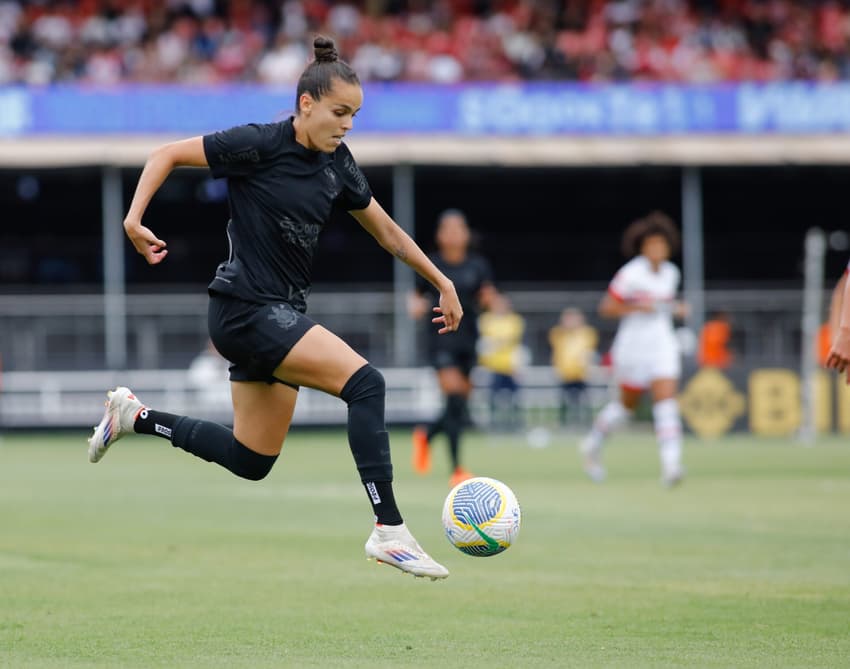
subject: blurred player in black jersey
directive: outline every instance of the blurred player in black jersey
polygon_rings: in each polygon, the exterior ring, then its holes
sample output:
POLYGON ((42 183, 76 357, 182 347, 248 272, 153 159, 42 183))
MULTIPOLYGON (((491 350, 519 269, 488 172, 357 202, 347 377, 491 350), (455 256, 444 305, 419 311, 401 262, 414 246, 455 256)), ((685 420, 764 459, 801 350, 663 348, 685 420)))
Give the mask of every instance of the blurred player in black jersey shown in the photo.
POLYGON ((209 286, 209 331, 216 349, 229 360, 234 430, 210 422, 155 411, 141 403, 126 386, 108 393, 107 409, 89 442, 89 459, 96 463, 116 440, 131 432, 155 435, 170 440, 173 445, 226 468, 238 476, 257 481, 267 475, 279 455, 293 415, 300 384, 340 397, 348 406, 348 435, 350 447, 377 521, 365 547, 367 556, 418 576, 445 578, 449 572, 424 552, 407 529, 394 500, 389 441, 384 421, 385 385, 383 376, 341 339, 305 315, 314 252, 320 233, 336 207, 347 210, 386 250, 408 264, 431 285, 439 306, 432 306, 432 328, 442 335, 457 330, 463 313, 454 285, 379 205, 343 140, 364 100, 357 74, 339 58, 332 41, 319 36, 314 42, 315 58, 297 82, 296 114, 283 122, 242 126, 161 146, 151 154, 141 175, 123 227, 137 250, 152 266, 164 261, 168 253, 166 243, 141 223, 147 205, 173 168, 180 166, 210 167, 213 176, 227 178, 231 219, 226 228, 231 250, 209 286))
MULTIPOLYGON (((448 440, 452 471, 450 479, 450 487, 473 476, 460 463, 460 443, 463 430, 469 419, 468 400, 472 387, 470 374, 477 358, 476 344, 478 337, 477 317, 480 309, 487 308, 495 294, 490 265, 483 257, 470 251, 471 234, 465 215, 459 210, 449 209, 439 217, 436 235, 437 251, 428 257, 453 282, 466 317, 462 325, 450 337, 437 337, 429 327, 428 356, 436 372, 445 403, 440 416, 426 428, 417 428, 413 434, 413 466, 418 473, 425 474, 431 469, 430 442, 438 433, 445 433, 448 440)), ((415 292, 410 301, 410 315, 415 318, 423 318, 436 294, 434 286, 418 277, 415 292)))

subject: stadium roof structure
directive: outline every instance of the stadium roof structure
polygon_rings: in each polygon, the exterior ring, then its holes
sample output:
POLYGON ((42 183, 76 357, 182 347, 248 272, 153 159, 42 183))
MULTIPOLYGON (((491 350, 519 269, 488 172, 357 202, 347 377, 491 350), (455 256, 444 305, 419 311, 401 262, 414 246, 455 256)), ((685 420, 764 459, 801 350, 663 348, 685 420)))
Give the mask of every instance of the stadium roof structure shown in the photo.
MULTIPOLYGON (((850 164, 850 134, 830 135, 769 136, 705 135, 647 137, 496 136, 480 137, 393 135, 354 135, 348 143, 361 165, 449 165, 534 167, 539 166, 555 167, 668 165, 679 166, 809 164, 850 164)), ((88 136, 39 135, 13 138, 0 138, 0 168, 47 168, 83 166, 141 167, 155 146, 180 138, 172 135, 88 136)))

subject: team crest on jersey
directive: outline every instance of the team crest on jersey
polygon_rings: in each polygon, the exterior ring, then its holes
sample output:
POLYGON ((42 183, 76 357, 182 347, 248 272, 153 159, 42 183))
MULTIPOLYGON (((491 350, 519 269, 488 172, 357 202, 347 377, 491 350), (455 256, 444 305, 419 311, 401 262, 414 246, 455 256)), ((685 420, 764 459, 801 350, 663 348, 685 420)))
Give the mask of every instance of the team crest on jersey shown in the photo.
POLYGON ((326 166, 323 171, 324 174, 327 180, 327 186, 331 199, 335 199, 342 192, 342 187, 340 184, 336 173, 332 167, 326 166))
POLYGON ((298 317, 297 312, 288 305, 284 304, 279 304, 272 306, 271 311, 267 316, 268 320, 272 320, 280 327, 285 330, 289 330, 297 323, 298 317))

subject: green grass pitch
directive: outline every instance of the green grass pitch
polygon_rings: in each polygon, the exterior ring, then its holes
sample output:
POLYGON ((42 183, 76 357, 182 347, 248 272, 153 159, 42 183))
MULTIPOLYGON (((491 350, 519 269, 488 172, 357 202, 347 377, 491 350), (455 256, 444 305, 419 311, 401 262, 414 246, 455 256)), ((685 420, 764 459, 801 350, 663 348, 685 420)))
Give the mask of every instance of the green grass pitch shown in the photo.
POLYGON ((134 437, 120 442, 98 466, 86 462, 86 434, 13 434, 0 438, 0 668, 136 667, 441 667, 737 667, 838 667, 850 665, 850 438, 825 438, 809 449, 790 441, 737 437, 713 443, 686 442, 687 481, 680 489, 666 490, 659 485, 656 453, 651 434, 623 434, 612 440, 607 453, 609 480, 601 486, 583 480, 572 439, 556 439, 548 449, 529 449, 522 438, 469 436, 466 461, 475 472, 504 480, 514 489, 523 507, 523 525, 517 545, 495 558, 471 558, 453 549, 443 537, 439 513, 448 487, 444 445, 436 443, 435 472, 423 478, 410 473, 407 431, 394 431, 397 498, 408 523, 424 547, 452 570, 447 582, 421 581, 365 560, 363 550, 372 519, 342 431, 306 433, 295 428, 271 476, 259 483, 247 482, 173 448, 162 439, 134 437))

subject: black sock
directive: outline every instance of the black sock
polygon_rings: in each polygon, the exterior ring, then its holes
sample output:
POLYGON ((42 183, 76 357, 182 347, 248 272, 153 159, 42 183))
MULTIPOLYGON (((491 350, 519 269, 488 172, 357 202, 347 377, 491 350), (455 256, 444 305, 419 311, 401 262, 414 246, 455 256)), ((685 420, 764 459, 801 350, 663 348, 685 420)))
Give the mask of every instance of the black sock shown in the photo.
POLYGON ((134 424, 134 431, 137 433, 158 436, 166 439, 171 440, 174 426, 177 420, 182 417, 176 415, 144 408, 139 414, 134 424))
POLYGON ((256 481, 261 480, 269 473, 277 459, 277 455, 271 456, 258 453, 250 449, 236 439, 230 428, 212 422, 186 417, 179 417, 173 427, 172 444, 207 461, 221 465, 239 477, 256 481))
POLYGON ((348 440, 361 480, 366 487, 378 522, 389 525, 400 524, 402 520, 393 495, 391 483, 393 476, 388 435, 384 419, 386 387, 384 379, 378 370, 367 363, 348 380, 340 393, 340 397, 348 404, 348 440))
POLYGON ((459 454, 461 437, 464 426, 464 415, 466 411, 466 399, 463 395, 457 394, 451 394, 447 396, 446 408, 445 429, 448 438, 449 444, 449 452, 453 471, 457 469, 460 465, 460 459, 459 454))
POLYGON ((139 415, 134 425, 134 429, 137 433, 158 436, 170 440, 173 445, 209 462, 221 465, 239 477, 258 481, 268 475, 278 456, 267 456, 251 450, 237 440, 230 429, 215 423, 153 410, 145 408, 139 415))
POLYGON ((378 482, 365 482, 364 486, 373 508, 376 522, 383 525, 398 525, 402 524, 403 520, 395 502, 392 483, 388 481, 382 481, 378 482))
POLYGON ((427 439, 429 442, 438 434, 445 430, 445 407, 443 413, 433 422, 428 426, 427 431, 427 439))
POLYGON ((454 430, 449 433, 448 437, 449 453, 452 470, 453 471, 457 470, 460 465, 459 451, 460 439, 460 430, 454 430))

